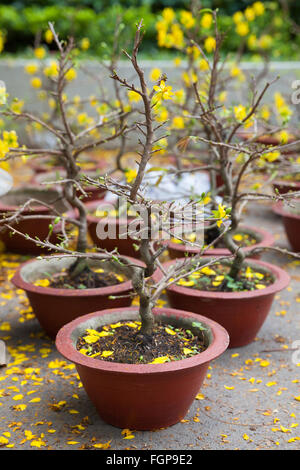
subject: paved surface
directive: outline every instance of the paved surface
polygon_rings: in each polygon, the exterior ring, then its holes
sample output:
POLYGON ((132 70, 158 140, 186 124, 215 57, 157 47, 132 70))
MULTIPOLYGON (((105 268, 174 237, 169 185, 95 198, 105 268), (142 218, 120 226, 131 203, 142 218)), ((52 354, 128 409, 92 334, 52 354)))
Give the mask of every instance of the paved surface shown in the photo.
MULTIPOLYGON (((201 391, 204 399, 194 401, 184 421, 170 428, 154 432, 133 432, 132 439, 125 439, 122 430, 106 424, 99 418, 81 386, 73 365, 63 360, 56 350, 53 342, 46 337, 31 312, 23 291, 15 290, 6 277, 12 275, 19 258, 6 254, 1 256, 0 338, 6 342, 11 356, 11 361, 7 367, 0 368, 0 444, 2 449, 79 449, 108 447, 112 449, 166 449, 170 450, 213 449, 300 449, 300 363, 300 352, 290 350, 295 341, 300 341, 300 263, 278 255, 267 255, 263 258, 285 267, 291 275, 291 285, 277 296, 267 320, 254 343, 244 348, 227 350, 224 355, 213 362, 201 391)), ((271 230, 276 236, 279 246, 288 247, 280 219, 271 212, 269 205, 253 205, 246 223, 271 230)))

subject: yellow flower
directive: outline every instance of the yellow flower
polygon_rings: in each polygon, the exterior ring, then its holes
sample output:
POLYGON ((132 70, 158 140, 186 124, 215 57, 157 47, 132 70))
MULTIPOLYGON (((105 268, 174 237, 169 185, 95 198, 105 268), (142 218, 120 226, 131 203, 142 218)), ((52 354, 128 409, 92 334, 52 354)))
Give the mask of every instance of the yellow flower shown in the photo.
POLYGON ((276 92, 274 95, 274 99, 276 108, 279 109, 284 106, 286 105, 285 99, 283 97, 280 92, 276 92))
POLYGON ((180 66, 180 65, 182 61, 180 57, 176 57, 173 61, 173 62, 176 67, 180 66))
POLYGON ((44 71, 43 71, 46 76, 52 78, 57 77, 58 73, 58 65, 55 61, 51 61, 49 65, 46 67, 45 67, 44 71))
POLYGON ((211 27, 213 19, 212 15, 209 13, 204 13, 200 21, 200 25, 205 29, 209 29, 211 27))
POLYGON ((150 75, 150 80, 152 81, 156 81, 160 78, 161 74, 161 70, 159 68, 155 68, 151 70, 150 75))
POLYGON ((252 21, 254 20, 256 15, 255 12, 254 8, 250 6, 249 7, 248 6, 244 12, 244 14, 247 20, 251 22, 252 21))
POLYGON ((5 85, 4 84, 0 86, 0 105, 2 105, 6 104, 7 99, 5 98, 7 98, 6 89, 5 85))
POLYGON ((254 49, 257 47, 257 38, 255 34, 250 34, 247 40, 247 42, 249 49, 253 50, 254 49))
POLYGON ((263 3, 259 1, 258 1, 254 3, 253 4, 252 6, 254 10, 256 15, 259 16, 263 15, 265 11, 265 8, 263 3))
POLYGON ((181 116, 175 116, 172 121, 172 128, 177 129, 184 129, 185 125, 184 120, 181 116))
POLYGON ((77 73, 75 69, 74 68, 70 68, 65 75, 66 80, 70 81, 74 80, 77 76, 77 73))
POLYGON ((130 183, 135 180, 135 179, 137 175, 137 170, 131 169, 126 169, 125 174, 126 180, 129 184, 130 183))
POLYGON ((243 73, 240 68, 236 65, 233 65, 230 71, 230 75, 235 78, 238 78, 241 82, 245 80, 245 77, 243 73))
POLYGON ((226 101, 227 97, 227 91, 223 91, 219 94, 218 99, 221 103, 224 103, 226 101))
POLYGON ((141 100, 141 98, 140 94, 132 90, 129 90, 128 93, 128 97, 130 102, 137 102, 141 100))
POLYGON ((243 13, 240 11, 236 11, 238 12, 234 13, 233 18, 234 23, 238 24, 239 23, 243 21, 244 19, 243 13))
POLYGON ((175 18, 175 13, 173 9, 171 8, 165 8, 162 12, 162 16, 166 22, 171 23, 175 18))
POLYGON ((194 18, 192 13, 184 10, 180 12, 180 22, 188 29, 192 28, 195 24, 195 18, 194 18))
POLYGON ((18 137, 15 131, 13 130, 11 131, 3 131, 3 139, 7 144, 10 148, 16 148, 19 146, 18 141, 18 137))
POLYGON ((164 80, 161 80, 160 85, 156 85, 153 87, 156 92, 155 97, 159 99, 160 100, 165 100, 172 99, 173 94, 171 86, 167 86, 164 80))
POLYGON ((26 73, 30 74, 31 75, 35 74, 36 73, 38 69, 38 65, 34 63, 30 63, 26 65, 25 68, 26 73))
POLYGON ((9 151, 9 147, 7 143, 0 139, 0 158, 4 158, 9 151))
POLYGON ((199 67, 201 71, 204 71, 209 70, 209 66, 208 62, 204 59, 200 59, 199 63, 199 67))
POLYGON ((249 27, 248 23, 244 21, 245 22, 241 22, 236 25, 236 30, 237 34, 243 37, 247 35, 249 32, 249 27))
POLYGON ((270 117, 270 110, 268 106, 267 105, 263 105, 261 109, 261 118, 265 120, 266 121, 268 121, 270 117))
POLYGON ((37 89, 41 87, 42 86, 42 82, 40 78, 39 77, 35 77, 31 79, 31 83, 30 81, 32 87, 37 89))
POLYGON ((184 102, 185 96, 185 91, 182 89, 175 91, 175 101, 180 104, 182 104, 184 102))
POLYGON ((43 59, 45 57, 46 53, 46 51, 44 47, 38 47, 34 49, 34 54, 37 59, 43 59))
POLYGON ((90 40, 86 37, 81 40, 80 45, 81 49, 85 51, 89 49, 90 45, 90 40))
POLYGON ((263 34, 265 35, 262 35, 258 42, 259 47, 263 49, 269 49, 272 45, 272 41, 273 41, 271 36, 267 34, 263 34))
POLYGON ((241 105, 237 105, 239 106, 234 106, 234 113, 235 117, 238 121, 242 121, 247 115, 247 111, 245 106, 241 105))
POLYGON ((169 116, 168 110, 164 107, 159 107, 156 112, 156 118, 155 116, 156 121, 161 122, 165 122, 168 118, 168 114, 169 116))
POLYGON ((280 142, 280 144, 284 144, 288 143, 289 137, 289 133, 285 130, 283 130, 278 133, 278 137, 280 142))
POLYGON ((24 105, 24 101, 22 100, 15 100, 11 105, 10 107, 12 111, 16 113, 16 114, 20 114, 24 105))
POLYGON ((204 42, 204 47, 207 52, 210 53, 214 51, 216 47, 216 41, 214 37, 210 36, 206 38, 204 42))
POLYGON ((53 41, 54 37, 52 32, 49 28, 45 33, 44 35, 45 41, 49 44, 53 41))
POLYGON ((173 24, 171 27, 171 34, 169 35, 167 35, 167 44, 171 47, 175 46, 175 47, 179 48, 179 49, 183 47, 184 43, 184 36, 183 32, 178 24, 173 24))
POLYGON ((272 151, 274 152, 270 152, 263 154, 263 158, 269 162, 272 162, 276 160, 280 157, 280 152, 278 151, 272 151))

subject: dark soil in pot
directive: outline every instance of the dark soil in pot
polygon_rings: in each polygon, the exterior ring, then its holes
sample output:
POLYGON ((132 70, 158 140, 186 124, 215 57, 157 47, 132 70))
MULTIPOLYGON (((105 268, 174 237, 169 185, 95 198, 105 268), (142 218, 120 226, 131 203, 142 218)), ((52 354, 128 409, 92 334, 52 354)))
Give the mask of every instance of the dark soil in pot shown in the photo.
MULTIPOLYGON (((190 311, 203 315, 216 321, 222 325, 228 332, 230 337, 230 348, 245 346, 253 341, 264 322, 268 314, 276 293, 287 287, 290 278, 288 274, 277 266, 265 262, 248 260, 246 265, 251 267, 255 272, 265 272, 273 277, 273 283, 264 286, 264 288, 247 291, 233 291, 229 292, 200 290, 183 285, 178 285, 174 284, 167 288, 167 296, 171 307, 184 308, 190 311)), ((165 269, 176 261, 170 261, 164 264, 165 269)), ((159 271, 154 276, 155 279, 160 276, 159 271)), ((203 264, 207 262, 207 258, 203 258, 203 264)))
MULTIPOLYGON (((245 226, 241 226, 236 232, 234 236, 234 240, 236 244, 242 246, 245 252, 249 251, 255 248, 259 248, 261 246, 272 246, 274 243, 274 238, 272 234, 262 229, 254 228, 245 226)), ((185 244, 182 242, 178 243, 171 239, 167 244, 170 258, 174 259, 194 255, 200 252, 199 247, 194 247, 190 244, 185 244)), ((225 256, 230 254, 229 250, 224 245, 222 239, 218 245, 205 251, 204 256, 225 256)), ((258 254, 251 257, 258 259, 260 255, 258 254)), ((218 236, 218 232, 214 234, 214 239, 218 236)), ((212 241, 208 239, 205 243, 207 244, 212 241)))
MULTIPOLYGON (((50 337, 54 337, 59 329, 65 324, 77 317, 96 310, 100 308, 123 307, 130 305, 131 301, 130 295, 133 291, 130 277, 129 268, 123 267, 118 263, 105 261, 94 261, 90 260, 88 263, 91 269, 95 270, 102 269, 106 272, 111 273, 115 272, 117 276, 122 275, 124 280, 115 284, 102 287, 90 288, 81 288, 75 289, 71 286, 62 288, 51 287, 48 279, 61 273, 69 268, 74 262, 76 258, 68 257, 53 257, 49 256, 39 260, 32 260, 27 262, 20 266, 12 280, 13 284, 25 291, 32 307, 33 311, 42 327, 50 337)), ((134 260, 135 264, 139 261, 134 260)))
POLYGON ((300 189, 300 181, 279 180, 278 180, 277 180, 273 182, 273 187, 275 192, 278 191, 280 195, 281 194, 285 194, 289 192, 299 191, 300 189))
POLYGON ((76 345, 79 337, 88 329, 98 330, 109 324, 120 322, 125 319, 130 322, 139 321, 137 306, 123 309, 112 309, 93 313, 77 319, 63 327, 59 332, 56 339, 56 345, 60 353, 75 364, 86 392, 96 408, 101 418, 108 423, 121 428, 127 428, 135 430, 152 430, 173 425, 183 419, 202 384, 210 361, 216 358, 225 351, 228 345, 228 335, 222 327, 209 319, 184 311, 154 308, 153 312, 157 321, 175 328, 185 328, 196 334, 193 322, 200 322, 205 329, 201 335, 203 339, 205 350, 201 353, 185 359, 163 363, 141 364, 125 364, 88 357, 77 350, 76 345))
MULTIPOLYGON (((59 192, 54 189, 39 189, 35 187, 22 188, 12 190, 7 194, 0 198, 0 217, 5 218, 9 217, 25 203, 32 198, 38 199, 40 201, 54 206, 57 211, 63 212, 68 208, 61 199, 59 192)), ((38 218, 39 215, 50 215, 51 211, 48 207, 41 205, 32 205, 30 209, 26 209, 22 214, 31 216, 35 215, 38 217, 28 219, 20 220, 9 225, 22 233, 27 234, 33 238, 37 237, 42 241, 46 238, 49 232, 49 228, 50 218, 38 218)), ((0 236, 6 247, 7 251, 25 254, 38 254, 46 251, 34 243, 17 234, 13 234, 7 229, 2 231, 0 236)), ((51 237, 51 242, 57 243, 59 234, 54 231, 51 237)))

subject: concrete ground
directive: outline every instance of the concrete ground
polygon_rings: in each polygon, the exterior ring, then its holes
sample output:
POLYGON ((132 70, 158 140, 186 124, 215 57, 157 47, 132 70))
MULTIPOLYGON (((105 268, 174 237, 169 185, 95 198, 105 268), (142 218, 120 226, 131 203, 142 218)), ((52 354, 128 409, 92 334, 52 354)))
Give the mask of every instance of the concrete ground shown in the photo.
MULTIPOLYGON (((300 263, 279 255, 264 255, 264 258, 287 269, 291 276, 290 286, 276 296, 272 309, 255 342, 243 348, 227 350, 223 355, 212 363, 201 391, 200 401, 195 399, 184 421, 172 427, 154 432, 132 432, 129 440, 121 430, 105 423, 99 418, 81 386, 74 366, 63 359, 56 350, 53 342, 44 334, 30 309, 23 291, 15 289, 8 280, 21 258, 7 254, 1 254, 0 339, 4 340, 11 356, 10 363, 0 370, 0 449, 95 449, 99 448, 152 450, 253 449, 300 449, 300 351, 293 351, 300 342, 300 263)), ((270 205, 258 204, 248 209, 247 223, 270 230, 276 237, 279 246, 288 247, 281 220, 271 212, 270 205)))

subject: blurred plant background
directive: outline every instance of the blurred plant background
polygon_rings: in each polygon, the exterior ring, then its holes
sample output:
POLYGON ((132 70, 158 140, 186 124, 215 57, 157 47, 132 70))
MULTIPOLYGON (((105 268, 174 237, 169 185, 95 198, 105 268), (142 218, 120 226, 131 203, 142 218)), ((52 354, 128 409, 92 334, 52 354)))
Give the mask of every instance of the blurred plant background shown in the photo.
MULTIPOLYGON (((3 55, 9 56, 17 54, 23 57, 30 57, 33 53, 33 47, 45 46, 51 51, 53 47, 51 37, 46 33, 48 21, 52 21, 62 37, 72 34, 78 41, 80 47, 88 57, 98 56, 105 59, 108 49, 112 47, 114 26, 117 18, 121 14, 124 25, 124 46, 134 36, 136 20, 142 17, 147 28, 142 52, 143 58, 168 58, 176 53, 172 48, 161 50, 157 44, 157 24, 165 8, 171 8, 178 12, 188 9, 192 2, 184 0, 23 0, 2 0, 0 7, 0 52, 3 48, 3 55)), ((243 53, 246 60, 260 60, 253 46, 256 39, 264 32, 260 46, 266 49, 273 60, 285 60, 298 59, 300 48, 300 2, 295 0, 286 0, 266 2, 256 2, 259 8, 264 8, 264 15, 256 15, 253 9, 253 0, 204 0, 199 3, 206 8, 219 8, 220 25, 226 36, 224 52, 236 51, 242 37, 247 39, 247 45, 243 53)))

